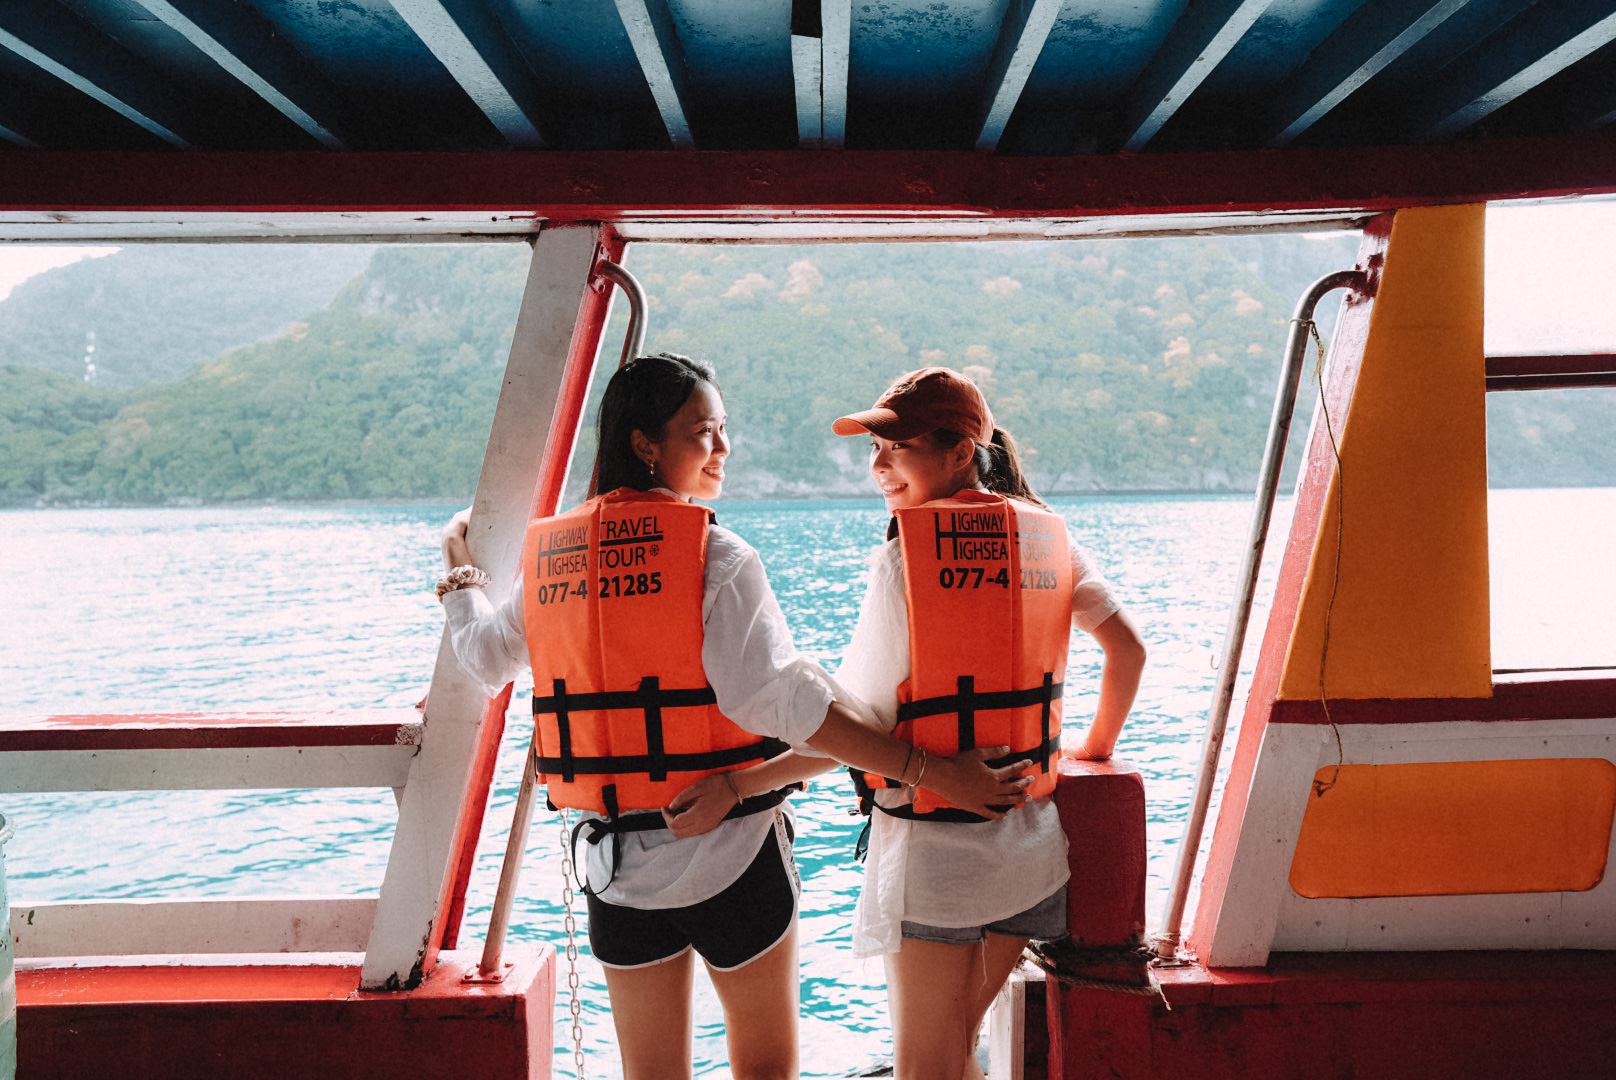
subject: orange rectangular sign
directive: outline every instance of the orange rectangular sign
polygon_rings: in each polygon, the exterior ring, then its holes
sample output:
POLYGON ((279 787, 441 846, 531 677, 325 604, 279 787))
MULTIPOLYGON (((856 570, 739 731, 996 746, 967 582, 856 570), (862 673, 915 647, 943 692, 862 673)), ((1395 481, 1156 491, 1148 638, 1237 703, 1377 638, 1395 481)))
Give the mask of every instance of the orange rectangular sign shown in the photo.
POLYGON ((1604 759, 1557 758, 1327 767, 1316 772, 1292 863, 1289 883, 1298 894, 1310 898, 1496 894, 1588 890, 1603 878, 1616 806, 1616 766, 1604 759))

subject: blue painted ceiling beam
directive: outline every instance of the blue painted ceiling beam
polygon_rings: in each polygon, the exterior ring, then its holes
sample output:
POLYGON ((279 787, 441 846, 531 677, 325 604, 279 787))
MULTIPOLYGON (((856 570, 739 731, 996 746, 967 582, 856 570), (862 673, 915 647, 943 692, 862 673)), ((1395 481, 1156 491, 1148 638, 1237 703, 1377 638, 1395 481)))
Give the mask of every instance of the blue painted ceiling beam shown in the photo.
POLYGON ((822 49, 823 27, 820 0, 793 0, 791 18, 791 52, 799 147, 807 149, 819 148, 823 142, 823 88, 822 49))
POLYGON ((1537 3, 1444 69, 1415 115, 1412 135, 1428 140, 1445 139, 1468 127, 1616 39, 1616 16, 1609 3, 1537 3))
POLYGON ((477 0, 389 0, 397 12, 513 148, 536 149, 547 145, 538 125, 543 103, 543 93, 531 68, 486 4, 477 0))
POLYGON ((1184 11, 1135 83, 1123 112, 1123 151, 1141 151, 1222 61, 1274 0, 1195 0, 1184 11))
POLYGON ((220 3, 216 0, 138 0, 142 6, 326 148, 336 150, 345 149, 339 95, 320 72, 265 21, 243 3, 220 3))
POLYGON ((851 30, 851 0, 821 0, 821 87, 822 147, 838 150, 844 146, 848 107, 849 63, 851 30))
POLYGON ((670 142, 675 149, 693 149, 695 145, 689 121, 690 96, 684 58, 666 0, 616 0, 617 9, 665 126, 670 142))
POLYGON ((1317 47, 1276 94, 1268 146, 1278 148, 1291 143, 1362 86, 1403 55, 1473 0, 1370 0, 1344 20, 1339 28, 1317 47))
POLYGON ((1062 0, 1010 0, 988 69, 975 150, 990 153, 996 149, 1062 7, 1062 0))
POLYGON ((162 76, 117 43, 54 2, 0 3, 0 45, 121 115, 175 148, 190 148, 178 96, 162 76))

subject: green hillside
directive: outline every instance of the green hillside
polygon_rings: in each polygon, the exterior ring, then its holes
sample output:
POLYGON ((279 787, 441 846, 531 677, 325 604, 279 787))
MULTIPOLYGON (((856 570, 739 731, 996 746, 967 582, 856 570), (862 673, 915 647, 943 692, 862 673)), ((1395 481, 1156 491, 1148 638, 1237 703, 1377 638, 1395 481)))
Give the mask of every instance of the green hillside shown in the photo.
MULTIPOLYGON (((968 369, 984 384, 998 419, 1022 439, 1035 482, 1046 492, 1249 489, 1254 480, 1290 307, 1306 282, 1352 262, 1354 239, 1293 236, 968 245, 636 246, 628 256, 651 298, 650 348, 689 352, 714 362, 726 395, 735 443, 726 495, 743 498, 868 494, 861 444, 828 433, 832 417, 867 404, 898 372, 934 362, 968 369)), ((282 337, 226 352, 173 381, 116 389, 16 364, 0 366, 0 499, 12 504, 238 499, 464 498, 475 485, 529 259, 524 245, 379 248, 363 274, 282 337)), ((1495 434, 1519 431, 1528 451, 1495 446, 1494 474, 1521 483, 1592 482, 1611 475, 1616 451, 1590 433, 1616 431, 1598 407, 1519 393, 1494 402, 1495 434)), ((615 358, 623 316, 617 313, 602 351, 615 358)), ((579 461, 586 468, 593 428, 585 430, 579 461)))
MULTIPOLYGON (((1246 263, 1250 249, 1207 238, 1055 244, 887 245, 735 248, 648 247, 634 250, 632 264, 653 299, 649 347, 702 354, 717 366, 731 412, 735 446, 728 493, 741 497, 801 496, 825 492, 868 493, 861 445, 828 434, 833 417, 868 404, 895 375, 921 365, 944 364, 969 371, 985 386, 997 419, 1026 445, 1035 484, 1050 492, 1138 489, 1226 490, 1251 486, 1271 405, 1273 381, 1291 306, 1246 263)), ((1270 239, 1313 264, 1306 280, 1352 261, 1356 241, 1345 236, 1322 242, 1291 236, 1270 239)))
POLYGON ((368 264, 373 248, 367 245, 131 245, 112 255, 84 260, 43 273, 19 285, 0 305, 0 363, 39 367, 83 377, 88 345, 94 343, 95 382, 122 386, 179 379, 193 363, 214 358, 229 349, 285 333, 293 322, 326 305, 340 288, 368 264))

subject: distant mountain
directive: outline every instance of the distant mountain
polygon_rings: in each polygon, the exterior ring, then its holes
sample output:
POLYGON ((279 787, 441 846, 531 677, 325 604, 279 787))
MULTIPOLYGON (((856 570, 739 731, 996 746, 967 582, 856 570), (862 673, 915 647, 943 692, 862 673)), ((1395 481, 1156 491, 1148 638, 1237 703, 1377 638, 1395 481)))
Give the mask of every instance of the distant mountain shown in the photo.
MULTIPOLYGON (((1250 490, 1254 482, 1290 310, 1306 283, 1353 262, 1355 237, 1150 239, 1025 244, 757 246, 635 246, 627 258, 650 296, 650 348, 690 353, 714 362, 725 393, 734 445, 725 495, 738 499, 869 494, 862 444, 829 433, 831 418, 867 405, 896 374, 931 363, 963 367, 983 384, 997 418, 1021 440, 1035 486, 1050 494, 1138 490, 1250 490)), ((70 374, 0 364, 0 500, 11 504, 253 499, 465 498, 474 487, 504 369, 530 253, 521 245, 377 248, 364 272, 287 333, 198 363, 176 382, 91 387, 70 374)), ((1608 403, 1568 402, 1547 394, 1494 395, 1494 477, 1514 484, 1609 483, 1616 463, 1616 429, 1608 403)), ((592 404, 575 461, 574 498, 593 452, 592 404)), ((618 310, 603 345, 603 365, 615 359, 624 318, 618 310)), ((1292 445, 1299 450, 1313 396, 1304 393, 1292 445)))
POLYGON ((82 378, 87 356, 93 357, 97 384, 121 386, 178 379, 196 362, 213 359, 226 350, 285 333, 293 322, 328 304, 340 288, 368 265, 373 249, 370 245, 150 245, 127 246, 118 252, 51 270, 23 282, 0 305, 0 363, 45 368, 82 378))
POLYGON ((651 296, 650 348, 689 352, 713 361, 726 392, 735 444, 726 493, 738 497, 800 497, 823 493, 868 494, 861 444, 828 433, 834 416, 867 405, 898 373, 925 365, 945 364, 972 372, 984 386, 997 418, 1025 444, 1031 476, 1047 492, 1160 489, 1235 490, 1253 486, 1294 293, 1324 273, 1352 265, 1357 238, 1341 234, 1316 240, 1293 234, 1250 240, 1200 237, 1076 242, 728 247, 642 246, 631 250, 630 263, 651 296), (1282 295, 1249 264, 1258 259, 1275 272, 1282 295))

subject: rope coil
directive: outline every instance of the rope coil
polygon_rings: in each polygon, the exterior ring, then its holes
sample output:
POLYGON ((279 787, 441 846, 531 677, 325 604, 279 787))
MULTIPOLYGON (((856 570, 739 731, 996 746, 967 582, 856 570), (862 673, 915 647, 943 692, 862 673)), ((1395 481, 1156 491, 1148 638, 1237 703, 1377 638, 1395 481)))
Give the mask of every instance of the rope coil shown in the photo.
POLYGON ((1157 956, 1149 944, 1113 946, 1077 946, 1068 941, 1030 943, 1022 955, 1064 986, 1157 998, 1169 1012, 1171 1007, 1158 980, 1152 963, 1157 956), (1137 975, 1134 979, 1100 977, 1083 971, 1101 965, 1137 965, 1137 975))

